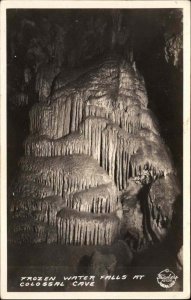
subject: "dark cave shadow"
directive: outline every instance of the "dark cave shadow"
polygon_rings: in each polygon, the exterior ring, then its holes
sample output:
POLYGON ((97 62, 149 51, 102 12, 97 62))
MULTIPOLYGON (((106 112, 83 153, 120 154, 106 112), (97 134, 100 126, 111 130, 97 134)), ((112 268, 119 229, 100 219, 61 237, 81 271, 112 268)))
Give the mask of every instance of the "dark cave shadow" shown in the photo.
POLYGON ((84 255, 80 260, 77 267, 77 275, 84 274, 88 274, 88 269, 90 265, 91 257, 92 256, 84 255))

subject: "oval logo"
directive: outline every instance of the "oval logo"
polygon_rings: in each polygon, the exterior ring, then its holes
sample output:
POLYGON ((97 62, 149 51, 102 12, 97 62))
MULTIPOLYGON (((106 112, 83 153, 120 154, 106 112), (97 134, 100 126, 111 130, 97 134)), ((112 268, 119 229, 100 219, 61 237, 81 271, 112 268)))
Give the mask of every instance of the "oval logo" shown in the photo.
POLYGON ((162 271, 157 275, 157 281, 160 286, 167 289, 167 288, 171 288, 175 283, 178 277, 178 276, 175 275, 171 270, 167 269, 166 269, 162 271))

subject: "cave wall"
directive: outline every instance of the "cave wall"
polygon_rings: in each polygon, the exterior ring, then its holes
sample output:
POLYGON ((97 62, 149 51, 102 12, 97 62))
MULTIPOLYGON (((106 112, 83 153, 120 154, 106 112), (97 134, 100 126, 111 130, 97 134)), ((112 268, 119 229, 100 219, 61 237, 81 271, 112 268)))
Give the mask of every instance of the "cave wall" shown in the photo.
POLYGON ((45 83, 49 82, 49 88, 45 91, 50 92, 52 80, 59 71, 64 69, 67 75, 73 68, 82 69, 103 57, 113 53, 118 54, 127 60, 130 56, 135 60, 138 68, 144 77, 149 99, 149 105, 159 121, 161 133, 171 150, 177 168, 180 181, 182 181, 182 43, 182 10, 171 9, 103 10, 75 10, 50 10, 30 9, 26 10, 10 9, 7 14, 7 61, 8 77, 7 81, 8 93, 7 103, 8 113, 8 181, 12 179, 17 169, 17 161, 24 152, 22 144, 29 132, 29 110, 33 104, 43 97, 39 92, 36 82, 39 77, 44 78, 45 83), (52 69, 52 78, 46 78, 46 68, 50 69, 50 65, 52 69))

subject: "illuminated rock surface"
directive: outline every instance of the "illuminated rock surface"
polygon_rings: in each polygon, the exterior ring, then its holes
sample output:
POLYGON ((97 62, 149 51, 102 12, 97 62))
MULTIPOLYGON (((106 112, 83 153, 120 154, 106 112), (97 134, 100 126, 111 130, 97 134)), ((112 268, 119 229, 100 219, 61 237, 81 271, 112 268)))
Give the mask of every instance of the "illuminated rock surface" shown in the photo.
POLYGON ((52 88, 39 80, 37 88, 40 94, 39 98, 40 102, 34 105, 30 112, 30 135, 25 142, 25 155, 20 161, 20 174, 13 186, 10 208, 11 232, 9 240, 15 243, 20 243, 24 242, 37 243, 41 242, 80 245, 109 245, 116 239, 122 236, 134 251, 140 251, 150 244, 164 239, 170 227, 173 211, 173 204, 179 192, 177 185, 175 171, 168 149, 160 135, 159 128, 154 116, 148 107, 148 99, 143 78, 136 68, 135 62, 127 62, 116 57, 109 57, 85 72, 78 72, 69 80, 62 75, 56 76, 56 71, 51 68, 46 69, 47 74, 55 78, 52 88))

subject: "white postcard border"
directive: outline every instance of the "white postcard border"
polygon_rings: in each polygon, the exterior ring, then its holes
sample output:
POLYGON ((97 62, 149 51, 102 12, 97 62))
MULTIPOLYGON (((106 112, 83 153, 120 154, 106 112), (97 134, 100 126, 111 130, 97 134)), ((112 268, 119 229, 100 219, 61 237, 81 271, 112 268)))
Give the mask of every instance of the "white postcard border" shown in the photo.
POLYGON ((1 158, 0 162, 1 166, 1 176, 0 180, 1 188, 1 298, 4 299, 103 299, 101 298, 110 299, 189 299, 190 295, 190 2, 188 1, 98 1, 31 1, 2 1, 1 4, 1 100, 0 104, 1 120, 1 146, 0 150, 1 158), (7 200, 7 146, 6 109, 6 20, 6 10, 10 8, 60 8, 64 9, 73 8, 126 8, 130 9, 139 8, 182 8, 184 16, 183 25, 183 55, 184 59, 183 88, 184 93, 183 102, 183 114, 184 118, 183 127, 183 174, 184 178, 183 199, 183 242, 184 246, 183 253, 183 292, 7 292, 7 200))

